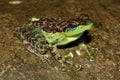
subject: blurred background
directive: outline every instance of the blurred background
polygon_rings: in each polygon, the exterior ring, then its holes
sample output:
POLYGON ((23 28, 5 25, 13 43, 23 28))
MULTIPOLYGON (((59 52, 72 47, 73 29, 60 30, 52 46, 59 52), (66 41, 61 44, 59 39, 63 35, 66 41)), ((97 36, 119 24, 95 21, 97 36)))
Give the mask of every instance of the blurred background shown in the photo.
MULTIPOLYGON (((120 78, 120 0, 0 0, 0 80, 119 80, 120 78), (67 72, 61 72, 59 69, 59 65, 56 61, 54 64, 50 65, 46 63, 42 63, 39 58, 25 49, 23 44, 13 35, 16 28, 16 27, 25 25, 31 17, 37 17, 41 18, 48 17, 52 17, 57 18, 55 17, 68 18, 73 18, 78 16, 83 13, 87 14, 91 17, 90 18, 94 23, 94 28, 93 28, 89 31, 89 35, 90 35, 92 39, 90 43, 88 43, 89 46, 100 49, 97 51, 92 49, 90 50, 93 54, 95 57, 95 62, 91 63, 88 58, 86 54, 85 53, 82 57, 78 57, 74 60, 79 62, 84 66, 83 70, 79 71, 75 71, 71 69, 67 72)), ((69 49, 70 50, 75 51, 73 50, 77 48, 77 46, 69 49)))

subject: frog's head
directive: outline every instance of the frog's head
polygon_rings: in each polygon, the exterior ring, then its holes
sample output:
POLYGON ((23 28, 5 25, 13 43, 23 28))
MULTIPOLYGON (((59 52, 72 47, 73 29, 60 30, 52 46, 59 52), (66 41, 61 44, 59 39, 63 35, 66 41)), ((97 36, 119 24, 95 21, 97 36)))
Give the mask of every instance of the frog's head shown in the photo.
POLYGON ((70 37, 75 36, 82 34, 83 32, 92 28, 93 24, 89 19, 89 16, 85 14, 81 14, 83 15, 79 15, 81 16, 77 18, 78 19, 72 20, 70 22, 69 27, 66 31, 66 36, 72 36, 70 37))
MULTIPOLYGON (((68 28, 67 27, 64 33, 63 31, 64 36, 62 37, 60 35, 60 38, 63 38, 57 45, 64 45, 76 40, 81 37, 83 33, 87 30, 91 29, 93 25, 93 24, 89 19, 89 17, 87 17, 84 15, 81 16, 76 20, 77 19, 73 20, 72 24, 71 22, 68 28)), ((61 35, 62 35, 62 34, 61 33, 61 35)))

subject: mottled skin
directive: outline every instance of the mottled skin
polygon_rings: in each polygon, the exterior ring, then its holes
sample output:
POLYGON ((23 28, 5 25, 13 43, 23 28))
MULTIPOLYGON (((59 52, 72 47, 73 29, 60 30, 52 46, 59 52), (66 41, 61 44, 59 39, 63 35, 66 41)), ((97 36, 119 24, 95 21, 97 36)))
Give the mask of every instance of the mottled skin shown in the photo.
MULTIPOLYGON (((55 58, 57 60, 64 65, 64 63, 70 63, 66 61, 66 58, 71 57, 73 57, 73 53, 70 52, 67 57, 65 56, 61 56, 61 55, 57 50, 57 46, 63 46, 76 40, 81 37, 83 33, 87 30, 91 29, 93 25, 94 24, 90 21, 88 15, 86 18, 86 15, 81 15, 80 17, 75 19, 69 20, 66 21, 59 18, 48 18, 42 19, 32 18, 31 23, 30 21, 29 27, 25 28, 18 28, 16 32, 18 37, 21 39, 22 39, 23 43, 25 44, 27 49, 31 52, 42 58, 41 56, 45 56, 44 55, 49 49, 51 52, 51 53, 55 58)), ((90 55, 89 51, 88 53, 89 55, 91 60, 94 58, 90 55)), ((76 52, 79 54, 79 53, 78 49, 76 52)), ((72 63, 69 64, 73 65, 72 63)), ((81 50, 81 45, 80 48, 81 50)))

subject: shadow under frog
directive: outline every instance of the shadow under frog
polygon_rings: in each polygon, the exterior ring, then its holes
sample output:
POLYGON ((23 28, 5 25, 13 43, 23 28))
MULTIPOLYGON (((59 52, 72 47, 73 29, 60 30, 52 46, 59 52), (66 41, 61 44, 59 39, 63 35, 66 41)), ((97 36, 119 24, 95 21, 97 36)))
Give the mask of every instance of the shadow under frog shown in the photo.
POLYGON ((57 46, 58 49, 64 49, 73 47, 78 46, 81 42, 82 44, 82 42, 86 44, 86 45, 92 41, 92 37, 89 35, 89 31, 85 31, 81 37, 74 41, 66 45, 62 46, 57 46))

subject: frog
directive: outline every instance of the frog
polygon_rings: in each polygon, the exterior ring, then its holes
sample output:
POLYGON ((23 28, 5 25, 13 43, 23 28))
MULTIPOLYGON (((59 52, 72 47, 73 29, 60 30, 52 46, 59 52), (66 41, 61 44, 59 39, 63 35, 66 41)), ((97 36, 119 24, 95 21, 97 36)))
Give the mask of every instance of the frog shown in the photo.
MULTIPOLYGON (((75 55, 71 52, 70 52, 66 55, 62 56, 58 50, 57 46, 63 46, 71 43, 72 42, 73 42, 81 37, 85 31, 90 30, 93 26, 93 22, 90 20, 88 15, 86 14, 82 14, 78 17, 73 19, 66 20, 61 18, 35 18, 35 17, 30 19, 28 25, 24 27, 18 27, 15 32, 16 36, 22 41, 28 51, 29 51, 40 57, 41 60, 47 59, 48 56, 46 55, 49 50, 51 54, 59 63, 61 63, 63 67, 66 63, 71 65, 79 69, 81 68, 81 65, 76 65, 73 63, 69 63, 71 62, 67 61, 67 58, 73 58, 74 56, 75 55)), ((88 54, 90 58, 90 61, 93 61, 94 59, 93 57, 87 49, 87 47, 84 43, 80 43, 79 46, 79 50, 74 51, 79 55, 80 55, 80 53, 81 49, 85 49, 88 54)))

